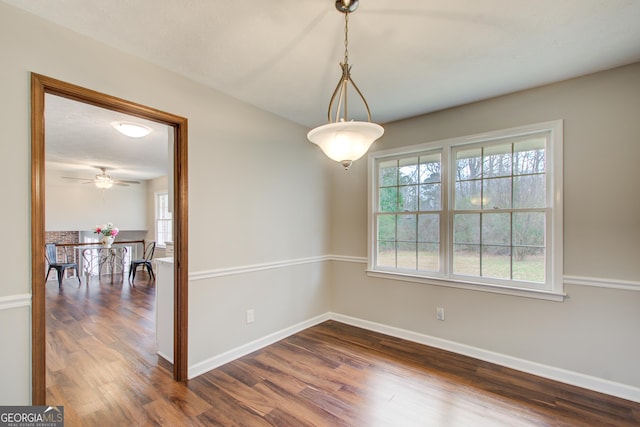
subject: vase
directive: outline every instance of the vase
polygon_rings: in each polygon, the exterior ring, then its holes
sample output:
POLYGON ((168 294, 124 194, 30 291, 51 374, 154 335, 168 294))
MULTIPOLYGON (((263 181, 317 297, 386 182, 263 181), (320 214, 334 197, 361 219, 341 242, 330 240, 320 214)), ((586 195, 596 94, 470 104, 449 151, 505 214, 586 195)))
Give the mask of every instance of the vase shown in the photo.
POLYGON ((102 238, 101 242, 103 247, 106 248, 111 248, 115 238, 112 236, 102 236, 102 238))

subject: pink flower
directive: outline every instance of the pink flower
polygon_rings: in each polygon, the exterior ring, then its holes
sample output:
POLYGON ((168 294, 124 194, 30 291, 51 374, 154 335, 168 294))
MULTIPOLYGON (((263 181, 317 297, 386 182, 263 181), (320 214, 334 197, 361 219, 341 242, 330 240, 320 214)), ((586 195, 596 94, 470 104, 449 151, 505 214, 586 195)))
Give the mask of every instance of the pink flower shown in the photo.
POLYGON ((119 233, 119 229, 115 227, 114 227, 112 223, 107 223, 100 226, 96 225, 93 231, 96 234, 98 234, 109 237, 114 237, 119 233))

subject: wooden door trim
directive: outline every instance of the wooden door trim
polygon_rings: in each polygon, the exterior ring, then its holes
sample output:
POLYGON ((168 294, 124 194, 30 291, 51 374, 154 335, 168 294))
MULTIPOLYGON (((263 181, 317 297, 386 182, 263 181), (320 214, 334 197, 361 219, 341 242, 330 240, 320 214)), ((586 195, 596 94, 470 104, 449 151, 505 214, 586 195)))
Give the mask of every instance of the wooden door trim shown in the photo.
POLYGON ((188 120, 185 118, 38 74, 32 72, 31 77, 31 243, 32 247, 31 274, 32 304, 32 405, 45 405, 46 397, 46 330, 45 297, 43 282, 45 274, 44 251, 45 219, 45 93, 52 94, 168 125, 174 128, 174 233, 175 243, 174 266, 174 379, 178 381, 188 380, 188 199, 188 163, 187 136, 188 120))

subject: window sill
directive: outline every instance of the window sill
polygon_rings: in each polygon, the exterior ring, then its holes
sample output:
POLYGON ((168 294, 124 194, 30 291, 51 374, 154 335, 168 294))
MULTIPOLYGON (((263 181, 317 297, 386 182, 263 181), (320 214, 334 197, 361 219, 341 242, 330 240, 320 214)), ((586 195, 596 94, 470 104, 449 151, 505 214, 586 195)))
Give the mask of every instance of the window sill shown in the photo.
POLYGON ((374 270, 367 270, 367 275, 370 277, 419 283, 462 289, 516 296, 562 302, 567 295, 564 293, 552 291, 497 285, 469 282, 440 278, 430 278, 403 273, 374 270))

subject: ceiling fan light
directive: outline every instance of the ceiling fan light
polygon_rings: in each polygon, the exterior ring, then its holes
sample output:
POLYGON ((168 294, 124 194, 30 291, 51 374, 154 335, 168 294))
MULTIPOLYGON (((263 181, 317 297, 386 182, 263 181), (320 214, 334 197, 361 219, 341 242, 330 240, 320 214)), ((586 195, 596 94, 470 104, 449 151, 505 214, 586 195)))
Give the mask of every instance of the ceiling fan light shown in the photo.
POLYGON ((312 129, 306 136, 312 143, 317 144, 328 157, 333 160, 342 163, 347 170, 352 162, 363 156, 367 151, 373 142, 382 136, 384 132, 383 127, 375 123, 358 121, 330 123, 312 129))
POLYGON ((116 130, 125 135, 129 137, 136 138, 144 137, 150 133, 151 129, 145 126, 133 123, 125 122, 117 122, 112 124, 116 130))
POLYGON ((113 185, 113 181, 110 176, 98 175, 96 175, 95 184, 97 188, 103 189, 107 189, 112 187, 113 185))

